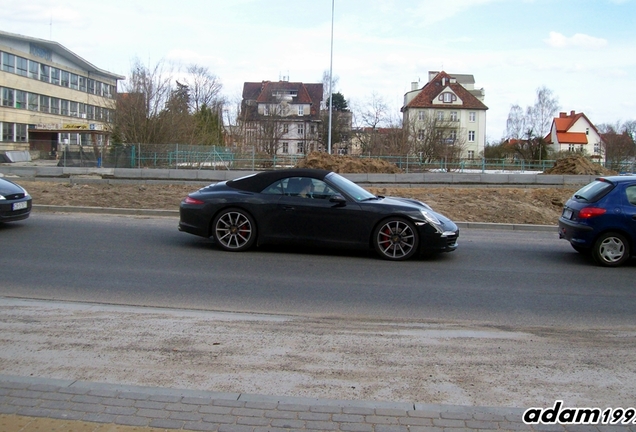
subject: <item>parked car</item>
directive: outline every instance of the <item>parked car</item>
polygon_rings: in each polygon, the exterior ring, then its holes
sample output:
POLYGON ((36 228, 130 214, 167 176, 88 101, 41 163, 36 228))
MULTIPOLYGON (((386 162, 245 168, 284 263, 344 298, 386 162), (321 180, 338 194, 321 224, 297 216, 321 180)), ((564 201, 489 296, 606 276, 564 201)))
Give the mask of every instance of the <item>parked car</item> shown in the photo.
POLYGON ((21 220, 29 217, 32 206, 32 199, 26 190, 17 184, 6 179, 0 177, 0 223, 21 220))
POLYGON ((566 203, 559 221, 559 237, 569 241, 574 249, 583 253, 591 253, 597 263, 603 266, 618 266, 624 264, 636 251, 636 176, 611 176, 599 178, 577 191, 566 203))
POLYGON ((419 253, 428 254, 455 251, 460 230, 453 222, 420 201, 405 198, 376 196, 341 175, 325 170, 303 169, 290 169, 262 172, 237 179, 213 184, 188 195, 181 203, 179 230, 214 240, 219 247, 228 251, 244 251, 255 245, 293 243, 305 245, 341 248, 374 249, 382 258, 390 260, 405 260, 419 253))

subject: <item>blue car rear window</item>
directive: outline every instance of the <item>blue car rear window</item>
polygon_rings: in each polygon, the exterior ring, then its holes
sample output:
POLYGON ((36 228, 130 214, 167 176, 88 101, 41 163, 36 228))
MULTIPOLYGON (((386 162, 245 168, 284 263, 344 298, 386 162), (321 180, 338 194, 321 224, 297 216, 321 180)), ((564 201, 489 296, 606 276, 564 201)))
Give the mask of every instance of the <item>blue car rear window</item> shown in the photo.
POLYGON ((597 180, 580 189, 574 194, 574 198, 581 201, 592 202, 597 201, 607 194, 608 192, 614 188, 614 184, 608 181, 604 180, 597 180))

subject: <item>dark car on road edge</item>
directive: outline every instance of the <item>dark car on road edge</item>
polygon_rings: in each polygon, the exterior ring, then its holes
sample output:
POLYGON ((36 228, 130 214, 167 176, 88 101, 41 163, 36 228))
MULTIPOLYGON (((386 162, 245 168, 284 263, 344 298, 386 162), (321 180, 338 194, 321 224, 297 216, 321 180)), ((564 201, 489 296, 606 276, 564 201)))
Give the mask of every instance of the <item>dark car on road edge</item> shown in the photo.
POLYGON ((405 260, 419 253, 425 255, 456 250, 459 230, 456 224, 420 201, 404 198, 376 196, 344 177, 330 171, 313 169, 288 169, 262 172, 237 179, 214 184, 190 194, 181 202, 179 230, 207 238, 211 237, 220 248, 230 251, 243 251, 255 245, 291 243, 317 247, 373 249, 385 260, 405 260))
POLYGON ((17 184, 6 179, 0 177, 0 223, 16 221, 25 219, 29 217, 32 206, 32 199, 26 190, 17 184))

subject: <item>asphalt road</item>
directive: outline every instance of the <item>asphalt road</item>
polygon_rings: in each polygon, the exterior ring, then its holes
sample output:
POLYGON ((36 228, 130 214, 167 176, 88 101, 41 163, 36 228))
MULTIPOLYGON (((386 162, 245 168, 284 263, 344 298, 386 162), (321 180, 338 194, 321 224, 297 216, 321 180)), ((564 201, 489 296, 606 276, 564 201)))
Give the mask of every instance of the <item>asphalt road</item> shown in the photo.
POLYGON ((459 250, 428 260, 423 259, 396 263, 383 261, 365 253, 269 248, 240 253, 221 252, 209 240, 178 232, 176 218, 151 218, 95 215, 34 213, 28 220, 0 226, 0 296, 214 310, 374 318, 385 320, 469 321, 508 327, 540 325, 609 327, 634 323, 636 306, 635 259, 624 268, 608 269, 595 266, 552 233, 466 229, 461 232, 459 250))

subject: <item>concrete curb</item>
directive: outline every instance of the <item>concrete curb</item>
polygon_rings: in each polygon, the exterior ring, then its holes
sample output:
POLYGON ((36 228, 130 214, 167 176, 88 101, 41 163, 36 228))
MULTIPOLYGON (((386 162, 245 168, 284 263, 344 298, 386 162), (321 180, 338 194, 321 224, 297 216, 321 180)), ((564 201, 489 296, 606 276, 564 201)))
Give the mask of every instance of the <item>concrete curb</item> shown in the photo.
MULTIPOLYGON (((90 207, 41 205, 33 204, 33 211, 37 212, 62 213, 85 213, 94 214, 117 215, 151 216, 158 217, 179 217, 179 210, 173 210, 134 209, 122 208, 90 207)), ((513 231, 528 231, 557 232, 557 226, 547 225, 515 224, 491 223, 469 222, 456 222, 457 226, 462 229, 483 229, 513 231)))

